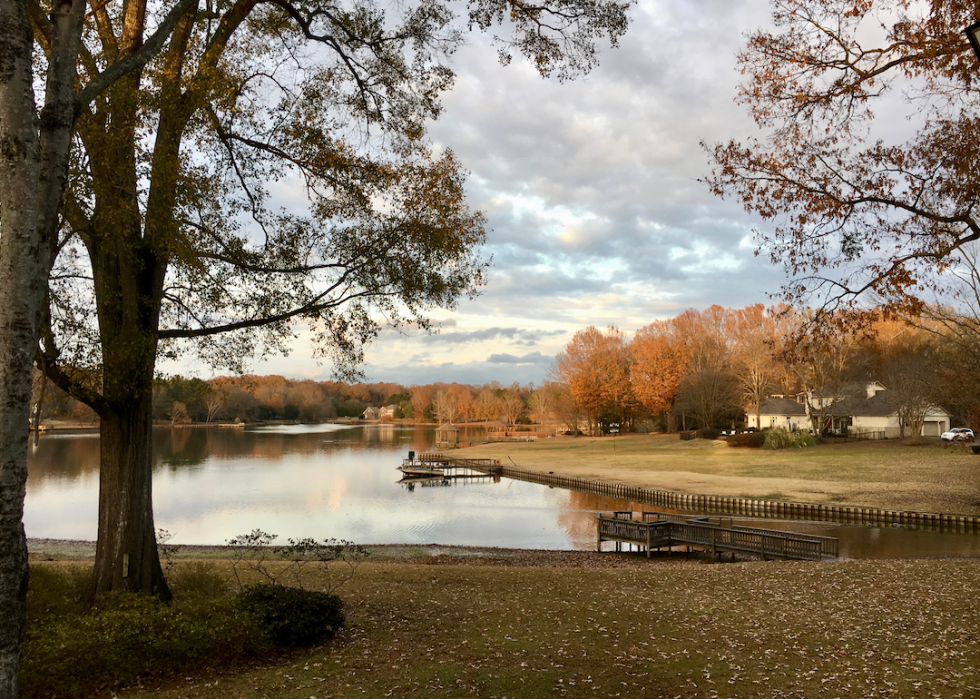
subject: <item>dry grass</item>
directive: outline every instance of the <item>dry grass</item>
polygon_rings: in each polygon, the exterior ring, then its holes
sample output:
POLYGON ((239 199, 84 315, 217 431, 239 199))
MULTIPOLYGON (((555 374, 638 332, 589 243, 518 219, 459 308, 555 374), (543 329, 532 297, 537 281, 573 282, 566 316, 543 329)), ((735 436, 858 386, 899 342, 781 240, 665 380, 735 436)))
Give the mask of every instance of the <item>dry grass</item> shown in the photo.
POLYGON ((963 446, 943 446, 937 442, 913 446, 895 440, 822 445, 811 448, 774 451, 728 447, 725 442, 704 440, 680 441, 676 435, 632 435, 613 438, 554 438, 532 443, 500 443, 467 448, 453 453, 465 458, 489 457, 526 468, 668 490, 717 495, 761 497, 778 492, 782 499, 812 502, 829 502, 897 509, 973 514, 980 514, 980 458, 963 446))
POLYGON ((440 565, 393 562, 366 564, 345 591, 349 628, 330 645, 234 674, 211 673, 186 675, 142 689, 120 692, 119 697, 164 699, 376 697, 679 697, 684 699, 722 697, 980 697, 980 650, 974 625, 980 616, 980 563, 973 561, 856 561, 828 564, 774 562, 719 565, 635 561, 620 556, 566 553, 544 566, 510 565, 513 561, 443 558, 440 565))

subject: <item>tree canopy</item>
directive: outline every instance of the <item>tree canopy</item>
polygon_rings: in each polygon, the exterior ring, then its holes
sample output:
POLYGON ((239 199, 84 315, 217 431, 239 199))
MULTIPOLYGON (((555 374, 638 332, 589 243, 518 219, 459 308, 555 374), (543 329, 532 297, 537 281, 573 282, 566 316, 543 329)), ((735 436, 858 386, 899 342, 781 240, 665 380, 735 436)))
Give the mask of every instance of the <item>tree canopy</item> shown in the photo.
MULTIPOLYGON (((440 115, 440 95, 452 86, 451 56, 463 40, 463 24, 482 30, 505 24, 511 33, 495 38, 505 63, 515 51, 529 58, 542 74, 568 78, 590 70, 596 62, 595 40, 604 35, 614 45, 627 27, 625 2, 575 0, 529 6, 511 1, 472 0, 459 18, 453 5, 429 0, 389 5, 366 0, 208 0, 182 11, 158 57, 119 78, 79 110, 61 222, 38 363, 56 384, 93 408, 101 420, 100 520, 93 593, 122 588, 168 596, 154 541, 149 450, 154 369, 157 357, 190 351, 211 365, 240 371, 255 353, 286 351, 299 323, 310 328, 318 351, 332 358, 341 375, 354 373, 364 347, 384 324, 406 322, 428 329, 432 308, 449 308, 482 285, 487 262, 479 255, 486 221, 465 203, 464 170, 451 151, 434 152, 426 138, 426 124, 440 115)), ((83 26, 78 63, 82 85, 149 40, 169 7, 133 0, 94 5, 83 26)), ((37 6, 30 15, 43 54, 51 27, 37 6)))
POLYGON ((966 262, 961 252, 980 238, 980 150, 980 67, 964 33, 965 26, 980 18, 980 3, 970 0, 772 0, 773 29, 753 32, 738 62, 745 78, 738 95, 764 133, 760 137, 709 146, 715 167, 707 182, 716 194, 733 197, 768 223, 757 234, 758 243, 790 276, 784 289, 786 302, 818 305, 817 320, 846 317, 841 313, 872 301, 888 310, 915 314, 948 287, 947 273, 966 262))

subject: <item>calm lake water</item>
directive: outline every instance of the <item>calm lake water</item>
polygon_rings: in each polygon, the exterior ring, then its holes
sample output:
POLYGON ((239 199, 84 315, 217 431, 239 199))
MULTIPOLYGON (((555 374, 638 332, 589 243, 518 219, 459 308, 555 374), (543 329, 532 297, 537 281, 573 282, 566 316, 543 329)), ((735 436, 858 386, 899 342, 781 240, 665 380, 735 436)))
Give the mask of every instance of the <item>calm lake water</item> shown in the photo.
MULTIPOLYGON (((433 447, 434 429, 385 425, 354 426, 318 425, 251 429, 187 428, 154 430, 154 503, 156 524, 180 544, 218 544, 257 527, 285 538, 341 538, 365 544, 395 543, 489 546, 541 549, 594 549, 596 510, 628 509, 629 503, 512 480, 458 480, 447 486, 398 483, 401 475, 396 469, 410 449, 420 453, 433 447)), ((25 524, 28 537, 94 540, 97 529, 98 491, 98 434, 43 434, 37 449, 29 458, 25 524)), ((843 558, 980 556, 980 535, 811 523, 789 523, 743 520, 739 523, 840 537, 843 558)))

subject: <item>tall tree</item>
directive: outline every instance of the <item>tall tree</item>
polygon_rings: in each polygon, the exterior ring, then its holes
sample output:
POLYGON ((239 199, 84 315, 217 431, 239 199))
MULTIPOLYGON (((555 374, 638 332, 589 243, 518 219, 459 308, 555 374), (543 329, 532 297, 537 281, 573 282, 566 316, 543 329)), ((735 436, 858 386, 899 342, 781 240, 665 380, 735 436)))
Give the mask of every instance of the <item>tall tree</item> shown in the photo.
POLYGON ((940 359, 935 344, 928 338, 910 334, 885 349, 882 380, 894 400, 898 412, 900 427, 900 437, 904 438, 907 434, 914 439, 921 436, 926 416, 936 404, 940 386, 939 375, 940 359))
POLYGON ((424 386, 414 386, 410 388, 411 402, 416 420, 420 421, 424 421, 424 412, 432 403, 432 394, 428 387, 424 386))
POLYGON ((791 277, 784 289, 786 301, 820 306, 814 319, 852 323, 868 316, 849 317, 841 311, 858 307, 863 299, 883 304, 889 310, 917 314, 931 292, 946 289, 946 273, 960 261, 963 246, 980 239, 980 177, 980 113, 980 69, 962 28, 980 17, 980 2, 969 0, 772 0, 774 30, 753 32, 738 62, 746 79, 737 96, 765 131, 764 137, 712 146, 715 169, 707 181, 716 194, 735 197, 749 211, 776 225, 757 233, 758 242, 791 277), (914 135, 895 128, 903 109, 902 98, 914 135), (889 118, 888 129, 876 121, 876 115, 889 118))
POLYGON ((688 309, 672 320, 673 331, 686 347, 689 370, 693 372, 710 370, 722 371, 731 363, 731 348, 735 335, 735 315, 728 309, 718 305, 713 305, 702 311, 688 309))
POLYGON ((76 65, 87 4, 84 0, 65 0, 51 5, 49 10, 30 0, 0 0, 0 253, 0 486, 0 699, 17 697, 20 646, 23 637, 28 573, 26 540, 22 522, 26 480, 26 453, 32 366, 44 315, 46 284, 59 244, 57 232, 59 207, 67 176, 73 125, 96 98, 116 81, 145 64, 166 42, 177 20, 192 4, 191 0, 181 0, 160 18, 155 32, 139 45, 127 47, 103 65, 103 69, 78 80, 76 65), (43 51, 44 57, 35 65, 35 35, 43 51), (37 99, 34 87, 43 83, 44 95, 37 99))
MULTIPOLYGON (((423 0, 384 10, 369 0, 329 3, 318 0, 234 0, 210 5, 205 12, 183 14, 161 59, 120 79, 78 123, 70 193, 64 204, 63 273, 53 278, 50 322, 44 334, 43 364, 51 379, 93 407, 101 418, 100 516, 93 593, 123 588, 168 597, 154 539, 150 455, 150 387, 157 355, 195 351, 203 361, 237 370, 256 351, 284 351, 295 323, 305 322, 341 372, 355 366, 383 321, 410 320, 427 329, 431 308, 451 306, 482 284, 485 264, 477 252, 484 236, 482 215, 469 211, 464 198, 462 169, 450 151, 434 154, 425 141, 425 123, 440 113, 439 97, 454 79, 447 59, 463 38, 449 5, 423 0), (270 182, 291 178, 305 185, 306 211, 274 209, 270 182), (62 367, 87 362, 104 369, 100 386, 74 382, 62 367)), ((531 58, 543 74, 573 75, 595 65, 594 37, 604 33, 614 43, 626 28, 625 4, 584 0, 528 6, 520 3, 474 0, 468 4, 468 23, 484 30, 507 19, 515 34, 502 44, 531 58)), ((80 67, 86 77, 141 43, 159 18, 156 4, 131 0, 122 5, 101 4, 91 13, 80 67)))
POLYGON ((814 434, 821 435, 830 425, 833 412, 832 405, 848 397, 849 383, 853 377, 852 360, 858 348, 859 342, 857 332, 847 327, 840 328, 838 321, 828 324, 815 324, 805 313, 797 317, 798 327, 807 328, 806 332, 794 330, 795 342, 785 347, 783 355, 798 384, 806 394, 807 408, 814 434))
POLYGON ((792 317, 790 307, 766 309, 761 303, 734 312, 734 350, 735 378, 745 402, 755 406, 756 425, 760 425, 761 403, 772 391, 775 386, 783 382, 783 365, 778 359, 782 350, 782 344, 788 324, 792 317))
POLYGON ((557 355, 554 371, 558 379, 567 386, 570 392, 587 417, 590 430, 597 433, 599 413, 609 403, 622 407, 630 394, 629 378, 628 348, 621 332, 612 325, 605 334, 592 326, 576 333, 563 351, 557 355))
POLYGON ((529 416, 534 422, 543 423, 556 418, 557 412, 557 406, 561 389, 560 385, 550 381, 546 381, 528 396, 527 405, 529 416))
POLYGON ((499 399, 495 390, 489 387, 485 387, 477 394, 475 411, 477 419, 485 421, 497 420, 500 415, 500 410, 499 399))
POLYGON ((693 416, 701 429, 709 430, 715 427, 718 420, 737 409, 739 394, 736 383, 732 375, 725 371, 714 369, 703 369, 687 373, 678 388, 677 409, 686 416, 693 416))
POLYGON ((632 342, 633 364, 631 374, 632 387, 638 402, 654 414, 664 413, 668 432, 675 428, 675 406, 678 389, 688 369, 688 352, 683 340, 675 334, 673 320, 654 321, 637 332, 632 342))
POLYGON ((526 408, 519 384, 514 383, 511 387, 502 390, 498 400, 499 409, 505 423, 509 425, 514 425, 526 408))

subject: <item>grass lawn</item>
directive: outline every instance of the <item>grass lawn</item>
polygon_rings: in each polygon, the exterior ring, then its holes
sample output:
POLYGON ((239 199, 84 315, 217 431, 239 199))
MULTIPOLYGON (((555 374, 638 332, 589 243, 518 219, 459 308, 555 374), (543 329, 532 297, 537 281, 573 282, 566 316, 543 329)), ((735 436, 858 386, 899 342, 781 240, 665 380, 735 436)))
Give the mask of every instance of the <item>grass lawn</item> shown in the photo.
MULTIPOLYGON (((715 565, 681 561, 637 561, 610 554, 565 553, 559 565, 526 565, 520 559, 503 561, 475 557, 366 563, 341 593, 347 604, 348 628, 327 645, 231 672, 195 670, 113 694, 130 699, 389 697, 678 697, 682 699, 724 697, 980 697, 980 648, 975 625, 980 616, 980 563, 973 561, 854 561, 822 564, 778 562, 715 565)), ((229 572, 216 562, 218 574, 229 572)))
POLYGON ((731 448, 723 441, 700 440, 680 441, 677 435, 627 435, 612 438, 561 437, 530 443, 497 443, 461 449, 453 453, 464 458, 494 458, 526 468, 668 490, 717 495, 743 496, 964 514, 980 514, 980 456, 973 455, 967 447, 942 445, 938 441, 912 446, 895 440, 818 445, 811 448, 772 451, 746 448, 731 448))

